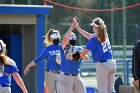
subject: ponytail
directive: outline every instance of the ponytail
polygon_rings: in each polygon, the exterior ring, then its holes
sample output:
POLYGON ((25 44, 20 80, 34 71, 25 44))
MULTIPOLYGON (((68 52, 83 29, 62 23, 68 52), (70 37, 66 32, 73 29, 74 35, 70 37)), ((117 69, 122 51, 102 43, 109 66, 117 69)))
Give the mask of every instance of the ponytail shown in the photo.
POLYGON ((0 56, 0 64, 3 65, 11 65, 11 63, 9 59, 8 58, 5 53, 1 53, 0 56))
POLYGON ((92 21, 97 25, 98 25, 97 29, 99 30, 97 31, 98 33, 97 32, 98 40, 102 43, 104 43, 106 40, 108 36, 107 31, 106 25, 105 25, 103 20, 100 18, 96 18, 92 21))
POLYGON ((98 38, 100 42, 104 43, 106 41, 107 37, 107 32, 106 25, 105 27, 103 23, 99 23, 99 31, 98 38))

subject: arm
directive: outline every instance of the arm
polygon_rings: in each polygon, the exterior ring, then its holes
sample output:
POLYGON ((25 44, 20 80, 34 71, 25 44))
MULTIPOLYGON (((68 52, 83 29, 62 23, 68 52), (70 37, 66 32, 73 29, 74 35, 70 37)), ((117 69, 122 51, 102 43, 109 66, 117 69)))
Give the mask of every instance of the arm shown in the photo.
POLYGON ((20 76, 17 72, 13 72, 15 73, 12 73, 12 75, 14 79, 21 89, 22 89, 23 93, 28 93, 26 88, 21 77, 20 76))
POLYGON ((78 31, 80 33, 89 40, 94 34, 91 34, 86 31, 85 31, 79 27, 77 20, 78 22, 78 18, 76 17, 73 18, 73 23, 75 27, 78 31))
POLYGON ((86 54, 90 51, 88 49, 84 49, 80 54, 80 56, 81 56, 83 60, 88 61, 89 59, 88 55, 86 54))
POLYGON ((35 62, 31 61, 33 62, 30 62, 27 66, 24 71, 25 77, 26 75, 29 71, 31 67, 35 66, 35 62))
POLYGON ((77 29, 79 33, 80 33, 89 40, 93 35, 94 34, 91 34, 85 31, 78 26, 74 27, 77 29))
POLYGON ((66 46, 68 44, 71 33, 74 28, 72 24, 71 26, 67 32, 65 34, 63 38, 62 45, 63 50, 66 46))
POLYGON ((37 63, 43 59, 47 58, 47 53, 46 55, 47 51, 47 48, 45 48, 40 55, 33 60, 33 61, 28 64, 24 71, 25 77, 26 75, 29 71, 31 67, 35 66, 37 63))
POLYGON ((139 80, 135 80, 134 82, 133 80, 133 85, 137 88, 139 89, 140 85, 139 87, 139 80))

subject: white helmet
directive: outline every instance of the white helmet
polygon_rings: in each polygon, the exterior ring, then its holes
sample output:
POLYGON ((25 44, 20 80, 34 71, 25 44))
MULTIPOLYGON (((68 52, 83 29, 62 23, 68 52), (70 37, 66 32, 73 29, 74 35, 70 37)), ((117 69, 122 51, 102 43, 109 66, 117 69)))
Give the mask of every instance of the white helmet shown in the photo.
POLYGON ((0 42, 0 52, 6 53, 6 45, 1 39, 0 42))

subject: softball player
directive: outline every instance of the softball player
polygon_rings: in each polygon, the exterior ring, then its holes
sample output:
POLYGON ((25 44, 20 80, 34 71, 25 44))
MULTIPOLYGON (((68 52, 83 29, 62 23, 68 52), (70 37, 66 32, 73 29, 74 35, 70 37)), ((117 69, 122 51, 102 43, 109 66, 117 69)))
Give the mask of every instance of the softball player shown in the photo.
POLYGON ((18 71, 17 67, 15 63, 12 59, 7 56, 6 55, 6 45, 1 39, 0 41, 0 93, 11 93, 11 87, 10 89, 11 83, 11 77, 12 75, 14 79, 21 89, 22 89, 23 93, 28 93, 26 88, 20 76, 17 71, 18 71))
POLYGON ((140 85, 139 81, 140 79, 140 40, 137 40, 137 41, 133 49, 132 63, 132 74, 134 79, 133 83, 135 87, 136 86, 138 89, 140 85))
POLYGON ((115 93, 114 86, 115 76, 116 68, 116 64, 114 59, 113 59, 111 46, 110 43, 107 32, 106 25, 105 25, 103 20, 101 18, 97 18, 93 19, 92 23, 93 29, 95 33, 93 34, 91 34, 83 30, 79 27, 77 22, 77 18, 75 17, 73 21, 73 23, 74 23, 77 30, 84 36, 88 39, 89 39, 88 44, 87 42, 86 48, 82 53, 81 51, 81 55, 85 55, 86 54, 90 51, 92 52, 93 61, 96 62, 96 73, 98 88, 99 93, 115 93))
MULTIPOLYGON (((68 55, 70 56, 67 58, 64 52, 65 51, 62 51, 61 54, 61 59, 60 74, 58 78, 58 81, 59 93, 86 93, 85 87, 81 78, 80 73, 79 75, 80 69, 81 59, 78 61, 73 61, 72 58, 73 60, 72 56, 68 55)), ((83 48, 79 46, 75 46, 76 41, 76 37, 74 33, 72 33, 73 27, 73 25, 72 25, 69 30, 68 30, 64 36, 63 40, 62 45, 63 50, 64 50, 66 46, 68 43, 74 46, 74 50, 78 50, 82 51, 83 49, 83 48)), ((89 57, 85 56, 81 58, 87 60, 88 58, 89 57)))
POLYGON ((25 76, 29 71, 30 67, 32 67, 36 65, 37 63, 43 59, 47 59, 47 71, 45 73, 45 84, 47 91, 47 93, 56 93, 57 89, 57 78, 60 73, 59 71, 60 69, 60 65, 61 64, 57 63, 56 59, 56 55, 58 52, 59 54, 62 49, 60 45, 59 46, 60 39, 60 35, 59 31, 53 29, 49 30, 49 31, 46 38, 49 38, 45 40, 51 40, 51 41, 50 45, 46 46, 40 55, 34 59, 31 63, 29 63, 25 69, 24 74, 25 72, 25 76))

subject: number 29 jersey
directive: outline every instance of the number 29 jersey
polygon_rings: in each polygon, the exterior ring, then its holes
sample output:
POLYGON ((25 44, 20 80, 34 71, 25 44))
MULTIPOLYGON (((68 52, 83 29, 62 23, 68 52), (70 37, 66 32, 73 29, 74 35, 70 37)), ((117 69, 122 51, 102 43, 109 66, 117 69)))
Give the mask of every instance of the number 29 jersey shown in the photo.
POLYGON ((91 38, 88 42, 86 46, 86 49, 90 50, 92 53, 92 57, 94 62, 98 62, 102 60, 106 60, 111 59, 113 58, 112 53, 112 51, 109 39, 106 40, 105 43, 101 43, 96 36, 95 36, 91 38))

